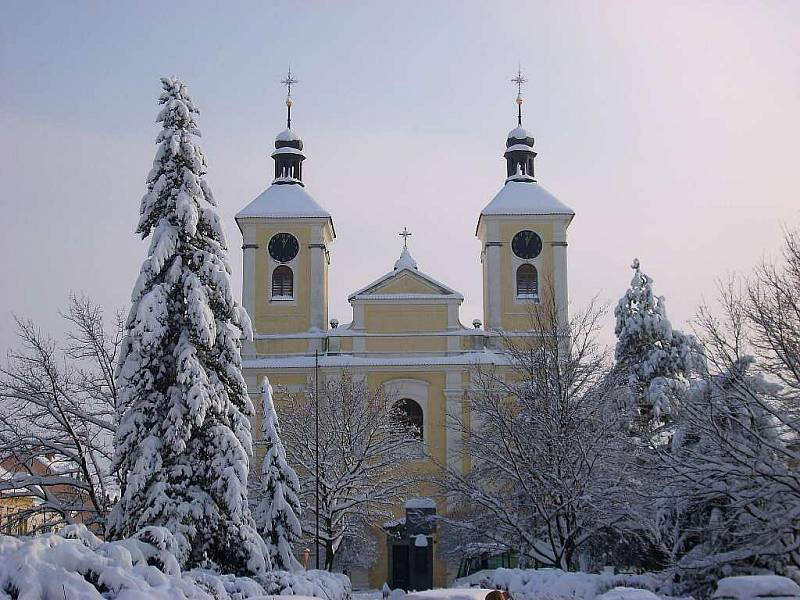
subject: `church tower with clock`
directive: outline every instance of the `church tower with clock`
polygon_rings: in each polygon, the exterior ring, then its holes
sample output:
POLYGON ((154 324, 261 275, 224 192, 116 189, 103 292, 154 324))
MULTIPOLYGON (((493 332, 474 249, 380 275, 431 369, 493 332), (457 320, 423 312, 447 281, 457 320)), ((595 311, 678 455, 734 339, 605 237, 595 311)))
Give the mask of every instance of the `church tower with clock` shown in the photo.
MULTIPOLYGON (((259 382, 266 374, 274 387, 279 417, 289 394, 308 394, 315 384, 347 373, 366 382, 371 390, 380 390, 418 429, 420 455, 407 467, 424 476, 412 496, 394 507, 394 518, 371 524, 377 548, 374 565, 367 570, 347 567, 355 588, 381 588, 384 583, 407 590, 444 586, 454 577, 453 566, 443 562, 435 551, 440 539, 436 524, 427 516, 448 513, 447 499, 429 482, 443 463, 463 472, 470 469, 470 457, 463 454, 461 436, 447 425, 450 415, 469 420, 467 395, 480 368, 507 369, 507 359, 501 348, 504 332, 530 340, 531 315, 543 302, 554 301, 563 322, 567 320, 567 229, 575 213, 536 182, 534 139, 522 126, 521 72, 513 81, 518 85, 516 126, 507 136, 504 153, 506 168, 504 186, 479 214, 475 233, 481 242, 484 316, 466 327, 459 317, 463 296, 452 287, 425 272, 412 255, 411 233, 401 223, 403 242, 397 259, 387 263, 387 271, 348 296, 353 315, 348 323, 328 317, 328 280, 331 245, 336 235, 331 215, 308 192, 303 181, 304 141, 291 129, 292 85, 298 82, 290 74, 282 81, 287 87, 287 127, 274 139, 272 184, 235 216, 243 238, 243 303, 253 322, 254 340, 243 347, 243 371, 255 405, 259 406, 259 382)), ((311 548, 314 540, 306 538, 302 543, 311 548)))
MULTIPOLYGON (((317 203, 305 188, 302 172, 305 158, 303 141, 291 128, 291 86, 296 82, 290 72, 283 82, 287 87, 287 127, 277 135, 271 155, 274 162, 274 177, 271 185, 235 216, 243 237, 243 306, 247 309, 256 332, 291 335, 327 329, 329 246, 336 236, 331 215, 317 203)), ((319 349, 316 338, 305 340, 301 337, 272 341, 256 340, 256 351, 275 352, 312 352, 319 349)))
POLYGON ((533 136, 522 127, 522 103, 521 86, 525 81, 520 71, 512 81, 518 85, 517 103, 518 107, 517 127, 509 132, 506 142, 506 179, 503 187, 480 213, 476 233, 482 244, 484 326, 490 330, 520 332, 531 328, 529 309, 542 302, 554 302, 563 323, 567 320, 568 297, 566 252, 567 246, 567 230, 575 212, 538 184, 535 177, 534 161, 536 156, 533 136))

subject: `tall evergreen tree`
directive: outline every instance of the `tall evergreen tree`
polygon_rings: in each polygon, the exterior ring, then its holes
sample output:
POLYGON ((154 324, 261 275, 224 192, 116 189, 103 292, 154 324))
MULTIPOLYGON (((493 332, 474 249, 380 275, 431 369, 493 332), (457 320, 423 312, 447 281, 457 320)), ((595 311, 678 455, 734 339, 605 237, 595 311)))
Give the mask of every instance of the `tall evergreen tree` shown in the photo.
POLYGON ((302 536, 301 524, 298 518, 301 510, 299 495, 300 486, 298 476, 287 460, 286 451, 280 438, 280 429, 273 401, 273 390, 268 378, 264 376, 261 388, 263 407, 262 434, 266 449, 263 461, 261 479, 258 486, 261 496, 254 514, 259 530, 266 543, 273 568, 284 570, 297 570, 303 568, 292 553, 292 544, 302 536))
POLYGON ((141 216, 136 232, 152 240, 135 285, 117 372, 120 405, 127 407, 116 435, 114 467, 122 473, 121 497, 109 519, 109 533, 114 538, 127 537, 147 526, 164 526, 175 535, 181 567, 207 566, 234 573, 262 573, 268 566, 264 544, 257 532, 247 502, 247 478, 252 446, 249 418, 254 412, 241 371, 241 335, 253 335, 248 316, 232 295, 226 242, 211 190, 205 180, 206 160, 194 137, 200 135, 195 121, 196 109, 185 85, 179 79, 163 78, 157 121, 164 125, 156 140, 158 147, 140 210, 141 216))
POLYGON ((617 336, 616 355, 617 365, 628 377, 640 408, 644 413, 645 419, 658 419, 669 410, 668 401, 676 386, 684 387, 692 368, 694 344, 693 338, 673 328, 667 316, 665 297, 655 297, 653 290, 653 279, 641 271, 638 259, 633 260, 634 275, 629 288, 620 300, 615 310, 616 324, 615 332, 617 336))

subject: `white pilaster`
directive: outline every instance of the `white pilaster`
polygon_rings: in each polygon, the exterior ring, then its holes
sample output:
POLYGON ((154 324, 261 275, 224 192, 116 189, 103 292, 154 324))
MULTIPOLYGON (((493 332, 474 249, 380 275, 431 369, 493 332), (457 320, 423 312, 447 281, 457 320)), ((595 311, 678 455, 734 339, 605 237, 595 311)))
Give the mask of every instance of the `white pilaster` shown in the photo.
POLYGON ((488 287, 487 294, 488 304, 486 329, 500 329, 502 325, 501 318, 502 289, 501 280, 501 255, 502 243, 499 238, 499 222, 487 219, 486 228, 485 252, 487 263, 486 274, 484 285, 488 287))
POLYGON ((259 248, 256 236, 256 228, 252 225, 246 223, 243 227, 243 272, 242 303, 253 321, 255 327, 255 273, 256 253, 259 248))
POLYGON ((313 230, 311 243, 309 244, 310 260, 310 288, 309 292, 310 314, 310 330, 326 331, 327 325, 324 321, 325 309, 323 305, 325 298, 324 290, 325 276, 324 272, 325 250, 325 246, 321 226, 316 226, 313 230))
POLYGON ((554 293, 555 293, 560 324, 566 326, 568 319, 568 284, 567 261, 567 237, 566 233, 568 222, 562 221, 554 224, 554 235, 552 245, 553 252, 554 284, 554 293))
POLYGON ((462 384, 460 371, 446 371, 446 383, 444 393, 446 400, 446 458, 448 466, 459 472, 463 472, 463 445, 461 432, 453 427, 452 416, 459 420, 463 419, 462 409, 464 392, 462 384))

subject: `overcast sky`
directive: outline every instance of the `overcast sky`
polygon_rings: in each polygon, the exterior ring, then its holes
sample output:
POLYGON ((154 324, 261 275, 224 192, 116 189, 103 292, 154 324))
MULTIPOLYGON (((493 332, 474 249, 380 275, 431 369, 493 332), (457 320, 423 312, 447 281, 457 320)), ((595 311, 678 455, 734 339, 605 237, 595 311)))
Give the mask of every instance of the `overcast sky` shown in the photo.
POLYGON ((308 158, 303 169, 308 190, 333 216, 338 237, 331 248, 331 317, 350 322, 347 295, 390 269, 403 244, 397 233, 406 225, 413 233, 409 246, 421 269, 466 295, 460 318, 465 325, 481 315, 480 244, 474 235, 477 215, 504 183, 504 137, 515 124, 515 91, 509 81, 520 62, 527 77, 525 125, 536 137, 538 181, 578 213, 569 231, 569 278, 572 303, 582 305, 595 294, 612 304, 625 291, 635 255, 666 297, 673 323, 683 325, 703 299, 713 298, 716 278, 745 269, 779 250, 782 227, 800 224, 800 2, 404 2, 327 2, 228 4, 195 2, 5 2, 0 23, 0 286, 0 349, 13 342, 12 312, 32 318, 53 329, 71 291, 84 292, 106 307, 125 307, 147 245, 133 234, 145 180, 153 159, 159 76, 175 74, 186 81, 198 106, 210 181, 226 223, 237 291, 241 286, 241 238, 232 216, 269 185, 273 167, 269 155, 275 134, 284 127, 284 90, 279 84, 289 62, 300 82, 295 91, 294 129, 304 137, 308 158))

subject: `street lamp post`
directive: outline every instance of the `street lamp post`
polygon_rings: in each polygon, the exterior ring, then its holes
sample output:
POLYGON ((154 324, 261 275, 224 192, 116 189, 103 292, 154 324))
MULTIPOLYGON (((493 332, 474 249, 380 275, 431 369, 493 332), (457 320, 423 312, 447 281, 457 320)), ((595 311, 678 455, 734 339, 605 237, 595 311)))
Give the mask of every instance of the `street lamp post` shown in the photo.
POLYGON ((315 482, 316 486, 315 497, 315 566, 318 571, 320 567, 320 550, 319 529, 320 491, 319 468, 319 387, 318 383, 319 369, 319 361, 318 350, 315 350, 315 482))

